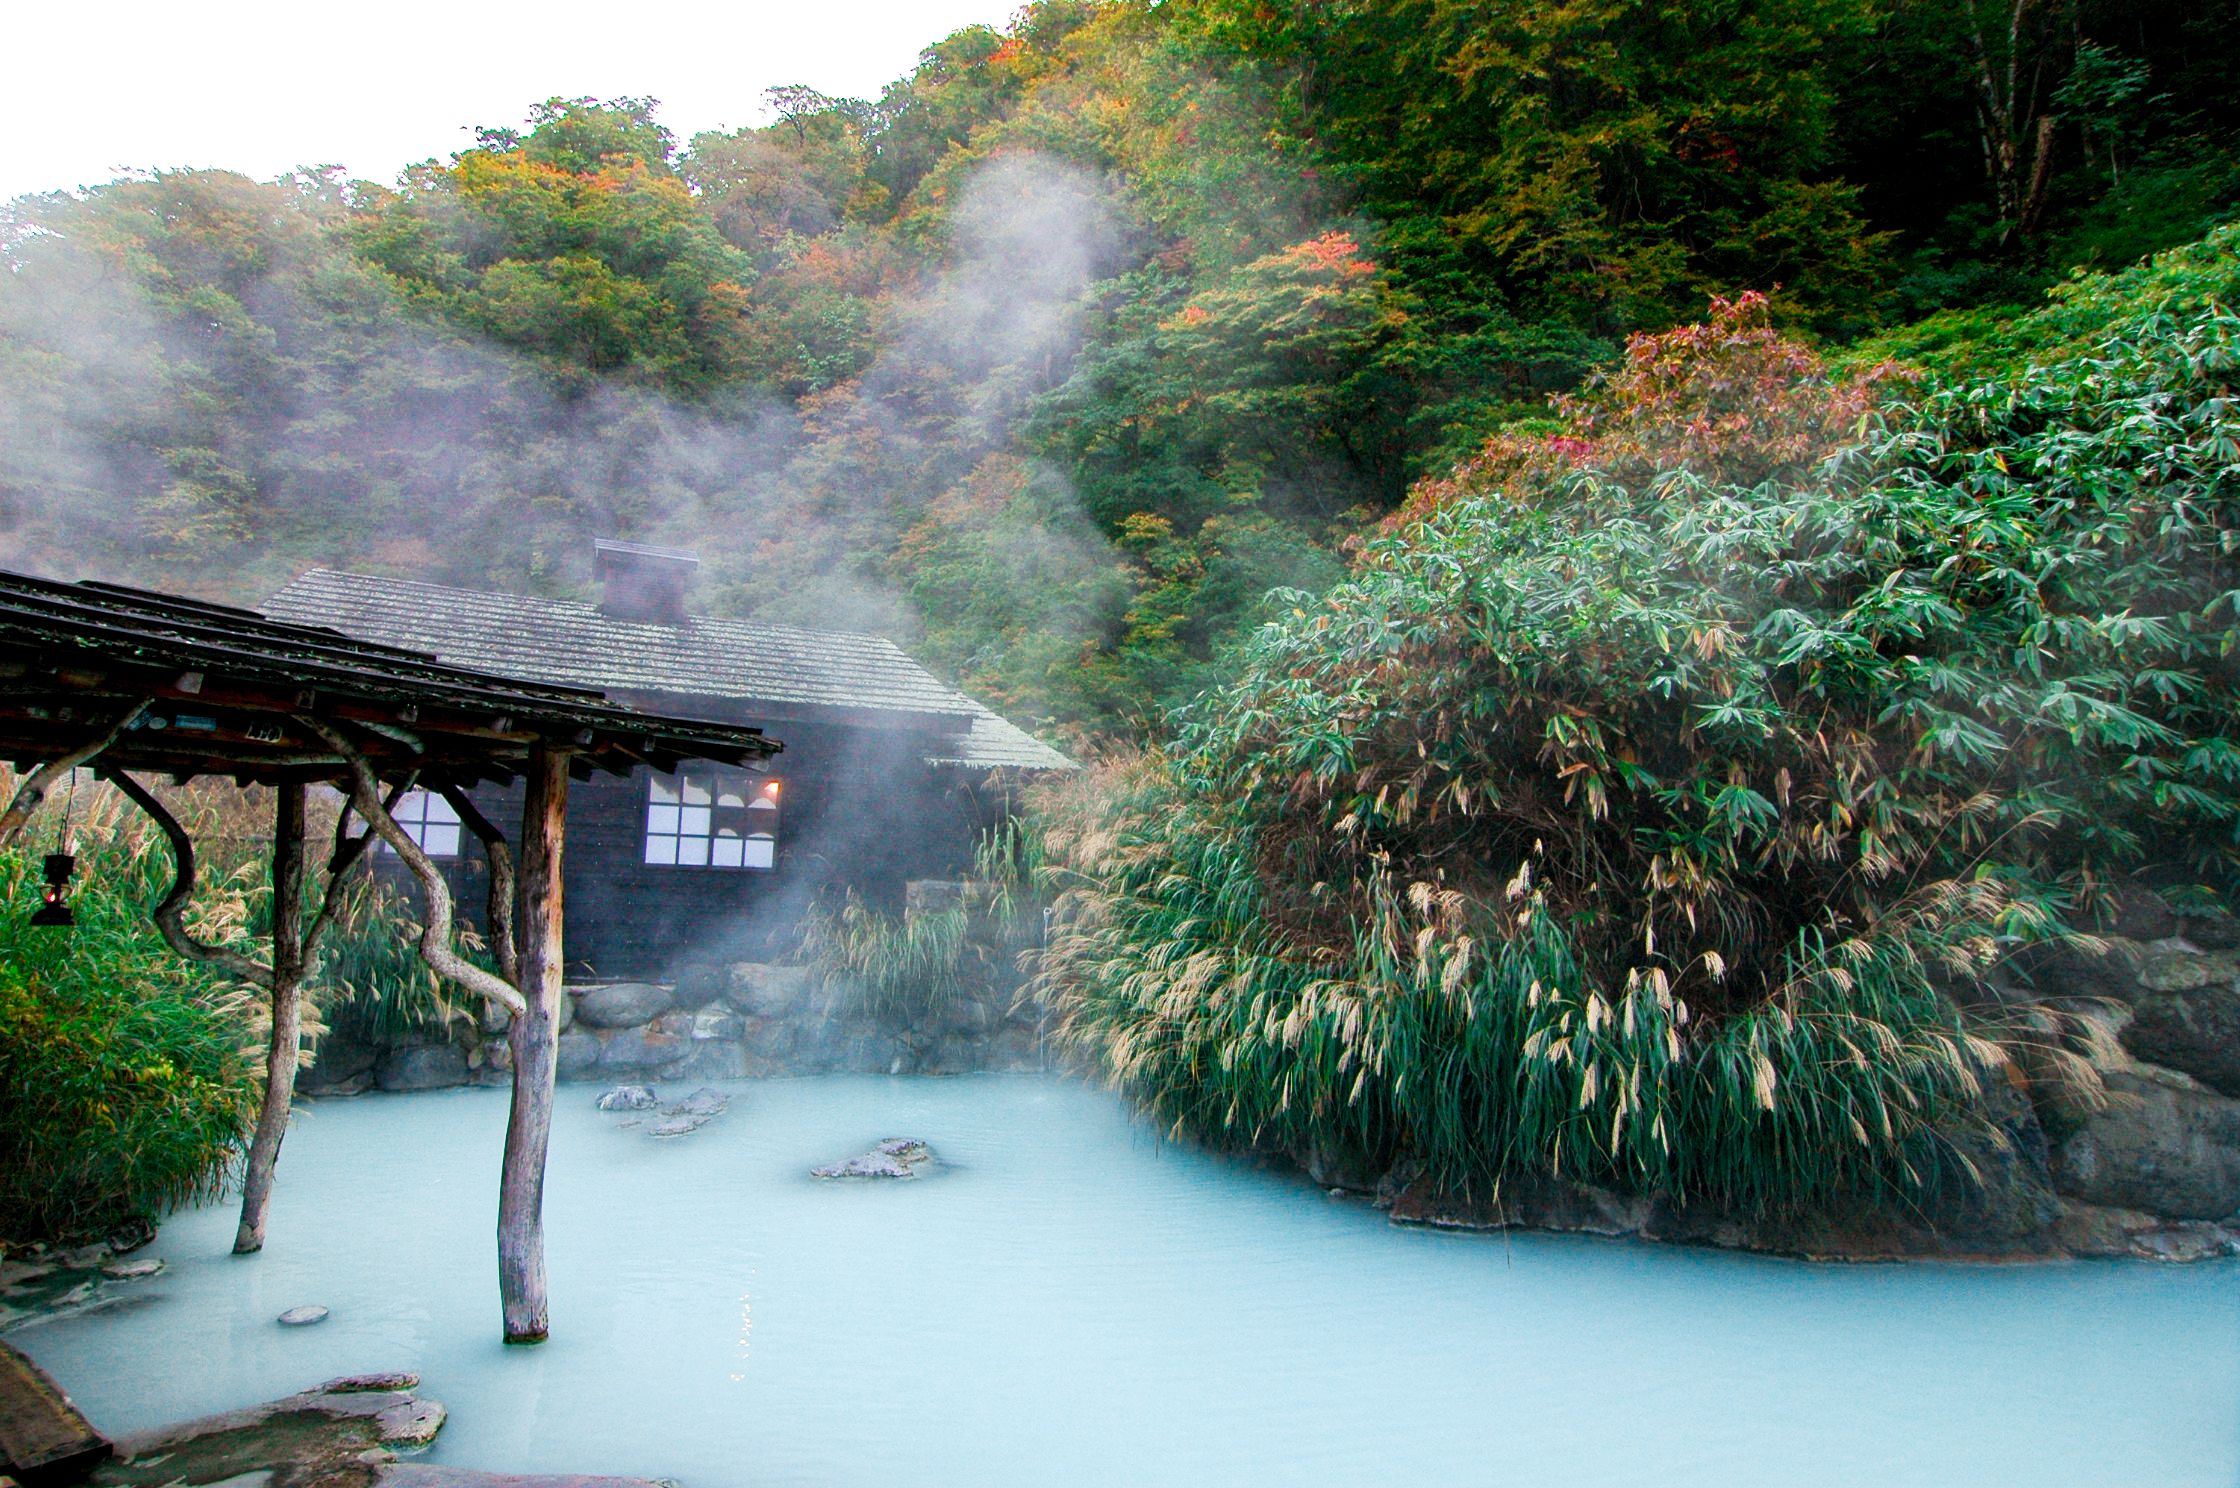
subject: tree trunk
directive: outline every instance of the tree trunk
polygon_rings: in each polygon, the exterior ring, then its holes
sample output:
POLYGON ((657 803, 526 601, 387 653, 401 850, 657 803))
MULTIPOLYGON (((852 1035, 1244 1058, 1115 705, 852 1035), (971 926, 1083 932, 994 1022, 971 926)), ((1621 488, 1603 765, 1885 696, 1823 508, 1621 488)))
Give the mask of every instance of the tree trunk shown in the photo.
POLYGON ((517 920, 520 992, 527 1007, 513 1018, 508 1032, 513 1064, 512 1100, 502 1170, 498 1227, 499 1273, 506 1344, 543 1342, 549 1330, 541 1207, 555 1087, 557 1028, 563 977, 563 848, 568 777, 568 753, 540 742, 533 753, 527 775, 522 831, 520 874, 521 910, 517 920))
POLYGON ((272 929, 271 1024, 264 1095, 246 1166, 241 1214, 233 1252, 238 1255, 253 1254, 262 1248, 277 1160, 290 1115, 301 1042, 304 947, 303 904, 306 792, 300 781, 278 785, 272 875, 272 929))

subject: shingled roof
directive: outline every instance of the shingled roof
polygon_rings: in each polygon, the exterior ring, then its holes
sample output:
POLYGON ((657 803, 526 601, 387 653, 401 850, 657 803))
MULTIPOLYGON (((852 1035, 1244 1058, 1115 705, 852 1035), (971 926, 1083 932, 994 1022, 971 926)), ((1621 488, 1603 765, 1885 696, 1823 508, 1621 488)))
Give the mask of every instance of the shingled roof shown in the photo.
POLYGON ((320 568, 306 571, 261 604, 265 616, 297 624, 327 626, 353 637, 427 652, 450 664, 530 680, 598 690, 619 701, 633 694, 720 699, 789 711, 824 710, 929 732, 928 763, 983 769, 1064 770, 1074 762, 966 696, 949 689, 884 637, 694 615, 675 625, 616 618, 589 603, 489 592, 320 568))
POLYGON ((345 764, 327 730, 340 732, 381 771, 461 783, 513 778, 544 740, 561 742, 583 769, 625 772, 644 761, 666 769, 685 759, 761 761, 781 747, 745 721, 713 721, 619 706, 595 691, 445 664, 429 654, 191 598, 103 583, 66 583, 0 571, 0 757, 24 765, 49 763, 98 740, 99 768, 222 775, 258 782, 337 778, 345 764))

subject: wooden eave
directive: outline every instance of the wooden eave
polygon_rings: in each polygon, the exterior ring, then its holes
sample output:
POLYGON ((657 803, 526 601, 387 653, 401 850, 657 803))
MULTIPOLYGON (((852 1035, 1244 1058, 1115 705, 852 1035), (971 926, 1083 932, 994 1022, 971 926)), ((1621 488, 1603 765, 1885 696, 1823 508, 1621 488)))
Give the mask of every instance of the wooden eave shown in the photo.
POLYGON ((942 711, 859 706, 795 701, 778 701, 713 694, 689 694, 653 689, 617 689, 608 694, 649 711, 687 705, 737 718, 752 717, 774 723, 809 723, 878 731, 937 745, 971 726, 973 714, 962 710, 942 711))
POLYGON ((0 572, 0 756, 26 763, 57 757, 141 709, 101 756, 101 767, 186 775, 217 774, 249 782, 337 778, 343 763, 298 717, 339 725, 384 776, 417 769, 425 778, 466 783, 515 778, 540 739, 570 751, 572 773, 623 772, 642 762, 665 771, 690 758, 760 767, 783 746, 754 727, 620 707, 593 690, 522 681, 447 665, 423 653, 354 640, 335 631, 271 621, 253 612, 111 584, 66 584, 0 572))

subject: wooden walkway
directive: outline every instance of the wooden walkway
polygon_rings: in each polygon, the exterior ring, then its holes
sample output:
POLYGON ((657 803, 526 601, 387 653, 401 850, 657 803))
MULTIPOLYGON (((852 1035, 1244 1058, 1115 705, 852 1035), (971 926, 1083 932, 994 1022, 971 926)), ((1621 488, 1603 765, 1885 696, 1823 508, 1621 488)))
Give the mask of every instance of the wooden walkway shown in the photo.
POLYGON ((81 1481, 112 1454, 112 1444, 95 1431, 66 1395, 36 1364, 11 1346, 0 1341, 0 1471, 28 1488, 44 1488, 81 1481))

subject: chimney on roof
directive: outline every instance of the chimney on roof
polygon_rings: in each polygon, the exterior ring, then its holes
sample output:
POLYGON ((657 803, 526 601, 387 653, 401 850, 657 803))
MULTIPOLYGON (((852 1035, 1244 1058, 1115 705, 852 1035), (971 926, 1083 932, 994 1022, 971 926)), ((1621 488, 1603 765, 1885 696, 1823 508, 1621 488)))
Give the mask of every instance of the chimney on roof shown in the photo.
POLYGON ((686 591, 700 564, 697 555, 687 551, 598 538, 595 542, 595 577, 601 587, 600 611, 611 618, 673 626, 684 623, 686 591))

